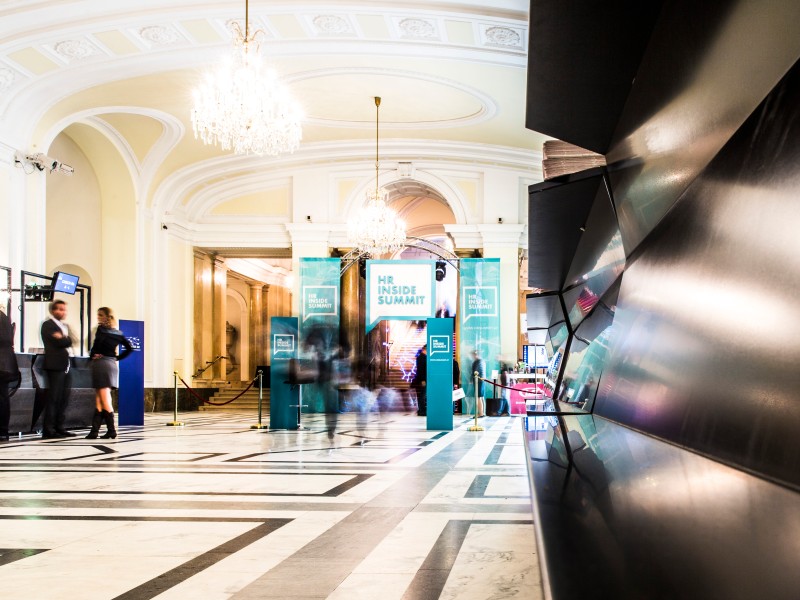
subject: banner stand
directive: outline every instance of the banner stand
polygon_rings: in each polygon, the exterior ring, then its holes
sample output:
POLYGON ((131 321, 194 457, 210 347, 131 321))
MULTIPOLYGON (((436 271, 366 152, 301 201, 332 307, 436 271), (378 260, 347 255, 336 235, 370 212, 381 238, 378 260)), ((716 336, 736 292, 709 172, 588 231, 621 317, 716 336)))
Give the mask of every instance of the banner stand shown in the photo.
POLYGON ((450 318, 428 318, 427 323, 427 415, 426 419, 427 430, 436 430, 453 431, 453 326, 454 320, 450 318))
POLYGON ((300 397, 297 385, 290 384, 290 365, 292 360, 296 360, 298 349, 298 317, 271 317, 271 329, 270 352, 271 356, 270 379, 270 429, 280 429, 295 430, 299 428, 298 416, 294 408, 298 406, 300 397))
POLYGON ((131 344, 133 351, 125 360, 119 362, 118 424, 122 426, 131 425, 144 426, 144 321, 120 320, 119 327, 123 335, 131 344))

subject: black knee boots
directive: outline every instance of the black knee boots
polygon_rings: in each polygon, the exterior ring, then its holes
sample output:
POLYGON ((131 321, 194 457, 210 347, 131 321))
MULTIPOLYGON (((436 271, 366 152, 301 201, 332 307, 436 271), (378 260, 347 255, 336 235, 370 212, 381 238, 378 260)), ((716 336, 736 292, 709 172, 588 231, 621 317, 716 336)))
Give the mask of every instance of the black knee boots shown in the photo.
POLYGON ((86 437, 86 439, 97 439, 99 434, 99 430, 104 420, 103 412, 96 410, 93 416, 92 422, 91 429, 89 433, 86 437))
POLYGON ((107 426, 107 430, 106 434, 102 436, 102 439, 113 439, 117 437, 117 433, 115 428, 114 417, 114 412, 103 411, 103 417, 107 426))

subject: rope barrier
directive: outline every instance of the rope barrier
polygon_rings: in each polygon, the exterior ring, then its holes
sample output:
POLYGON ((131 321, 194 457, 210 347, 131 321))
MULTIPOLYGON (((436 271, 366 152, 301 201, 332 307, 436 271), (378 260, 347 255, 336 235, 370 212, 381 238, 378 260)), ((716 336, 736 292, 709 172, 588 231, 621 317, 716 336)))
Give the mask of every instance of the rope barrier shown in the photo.
POLYGON ((231 403, 242 396, 253 387, 257 379, 255 377, 244 390, 233 398, 227 401, 219 403, 216 403, 204 398, 195 392, 180 376, 179 379, 186 388, 189 393, 202 403, 214 406, 223 406, 231 403))
MULTIPOLYGON (((510 390, 514 390, 519 392, 530 393, 532 390, 529 388, 517 388, 503 385, 487 379, 478 376, 478 379, 496 387, 510 390)), ((543 394, 543 392, 538 392, 538 384, 534 384, 537 385, 537 391, 534 393, 543 394)))

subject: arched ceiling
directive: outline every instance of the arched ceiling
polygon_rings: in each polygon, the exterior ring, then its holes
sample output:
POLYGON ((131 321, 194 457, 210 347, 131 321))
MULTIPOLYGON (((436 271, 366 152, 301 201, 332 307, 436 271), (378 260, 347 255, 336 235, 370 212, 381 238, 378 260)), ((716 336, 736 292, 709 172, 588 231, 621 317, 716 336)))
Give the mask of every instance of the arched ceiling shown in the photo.
MULTIPOLYGON (((521 165, 529 157, 532 166, 545 138, 524 128, 528 0, 340 1, 251 0, 250 24, 265 31, 262 52, 304 108, 306 116, 301 147, 294 157, 251 161, 252 169, 284 171, 292 161, 370 160, 375 132, 374 96, 381 96, 381 146, 383 158, 399 160, 447 154, 449 160, 521 165)), ((0 142, 22 151, 45 151, 54 137, 74 121, 91 122, 128 151, 130 162, 146 172, 146 193, 152 194, 175 173, 195 169, 197 185, 207 185, 204 174, 217 178, 214 169, 198 168, 230 156, 193 138, 190 117, 192 88, 227 52, 230 45, 229 22, 244 19, 245 0, 0 0, 0 142)))

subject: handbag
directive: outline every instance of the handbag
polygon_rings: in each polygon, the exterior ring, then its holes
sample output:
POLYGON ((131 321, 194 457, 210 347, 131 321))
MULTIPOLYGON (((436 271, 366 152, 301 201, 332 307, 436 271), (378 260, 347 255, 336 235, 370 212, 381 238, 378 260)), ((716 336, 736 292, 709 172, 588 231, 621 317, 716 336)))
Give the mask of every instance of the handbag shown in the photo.
POLYGON ((465 398, 465 393, 463 388, 457 388, 452 391, 452 400, 454 401, 465 398))

